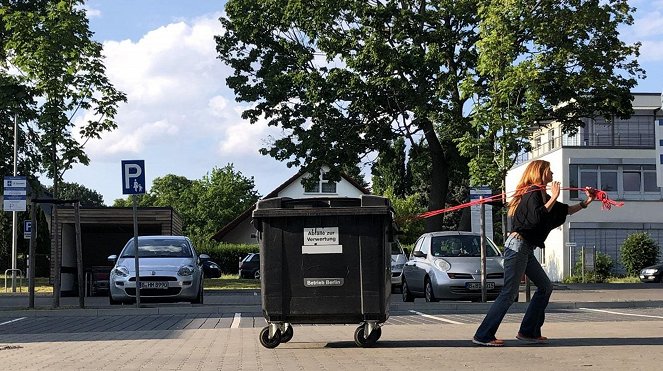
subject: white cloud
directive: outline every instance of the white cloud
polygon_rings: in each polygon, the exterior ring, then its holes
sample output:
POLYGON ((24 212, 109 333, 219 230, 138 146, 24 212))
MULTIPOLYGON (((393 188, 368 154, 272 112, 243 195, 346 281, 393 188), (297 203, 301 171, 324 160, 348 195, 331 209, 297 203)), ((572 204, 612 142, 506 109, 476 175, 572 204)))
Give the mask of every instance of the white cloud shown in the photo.
POLYGON ((223 156, 230 155, 258 155, 258 150, 263 147, 263 144, 267 137, 269 132, 275 131, 275 128, 268 127, 266 120, 262 119, 251 125, 248 121, 241 120, 240 115, 242 110, 239 106, 234 109, 236 120, 225 127, 223 140, 218 143, 219 154, 223 156))
MULTIPOLYGON (((91 160, 90 166, 76 166, 68 172, 65 180, 77 182, 100 192, 108 204, 120 196, 121 187, 113 180, 122 159, 145 159, 147 169, 146 176, 148 190, 153 179, 168 174, 175 174, 198 180, 214 167, 231 163, 246 176, 254 176, 258 191, 265 194, 296 172, 275 160, 257 153, 271 134, 277 136, 280 130, 266 125, 264 119, 253 125, 241 118, 241 111, 246 108, 235 101, 234 93, 226 86, 225 79, 233 72, 217 58, 214 36, 222 32, 218 13, 190 21, 183 20, 156 28, 136 40, 116 40, 103 42, 107 75, 116 88, 127 94, 128 103, 120 105, 115 120, 119 126, 110 133, 103 133, 100 140, 90 140, 85 149, 91 160)), ((91 118, 89 112, 78 117, 76 122, 79 127, 86 120, 91 118)))
POLYGON ((638 60, 646 62, 649 61, 663 61, 663 40, 648 40, 643 42, 640 50, 641 54, 638 60))
POLYGON ((86 4, 81 8, 85 11, 88 18, 101 17, 102 14, 100 10, 98 9, 93 8, 86 4))

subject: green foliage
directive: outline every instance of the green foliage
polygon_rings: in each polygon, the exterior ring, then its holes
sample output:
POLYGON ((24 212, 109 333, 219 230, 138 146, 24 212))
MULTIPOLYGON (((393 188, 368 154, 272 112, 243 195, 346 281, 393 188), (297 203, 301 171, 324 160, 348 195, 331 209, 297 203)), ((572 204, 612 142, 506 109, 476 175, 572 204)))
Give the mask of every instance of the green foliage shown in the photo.
POLYGON ((403 138, 399 138, 394 141, 392 145, 386 148, 380 153, 376 162, 373 166, 371 171, 372 181, 372 193, 380 195, 384 195, 387 189, 391 187, 393 195, 398 197, 403 198, 407 195, 410 188, 406 174, 406 165, 405 142, 403 138))
POLYGON ((193 245, 199 253, 204 253, 210 256, 212 260, 216 262, 221 267, 221 271, 225 274, 238 274, 239 270, 239 261, 245 256, 250 253, 255 253, 259 252, 259 246, 256 244, 229 244, 216 242, 211 240, 205 236, 195 236, 191 237, 193 245))
POLYGON ((426 211, 425 208, 420 205, 419 195, 413 195, 402 198, 394 196, 392 187, 387 187, 383 195, 389 199, 393 208, 394 207, 396 223, 403 234, 398 236, 399 241, 403 244, 409 244, 414 243, 419 236, 424 232, 424 221, 416 216, 426 211))
MULTIPOLYGON (((637 46, 628 46, 619 41, 617 27, 630 23, 632 8, 623 1, 608 2, 588 1, 528 1, 511 2, 464 0, 438 2, 290 0, 228 0, 221 22, 224 33, 216 37, 218 57, 235 71, 225 82, 236 93, 236 100, 250 103, 242 115, 252 123, 267 118, 268 124, 283 129, 284 136, 273 141, 260 151, 293 166, 302 166, 313 173, 325 164, 338 169, 342 164, 354 164, 371 152, 385 153, 391 141, 404 137, 415 148, 419 137, 428 158, 425 184, 428 210, 445 208, 452 174, 472 168, 472 183, 502 188, 501 179, 513 160, 512 155, 521 151, 527 136, 526 127, 543 120, 560 119, 569 132, 579 125, 579 115, 612 112, 624 115, 630 111, 630 89, 635 83, 634 75, 643 73, 636 62, 628 59, 637 54, 637 46)), ((439 230, 443 224, 441 216, 426 219, 426 230, 439 230)))
MULTIPOLYGON (((116 128, 116 124, 113 120, 119 103, 126 101, 125 95, 116 90, 105 75, 101 43, 92 40, 83 0, 34 1, 27 5, 22 2, 10 2, 0 7, 0 25, 4 32, 0 41, 0 75, 6 75, 9 68, 16 69, 21 77, 16 82, 26 97, 23 101, 24 107, 22 121, 31 121, 24 128, 27 144, 33 148, 41 168, 54 183, 54 196, 59 198, 59 184, 64 172, 72 167, 74 163, 89 164, 89 159, 83 149, 89 139, 100 138, 101 134, 116 128)), ((0 107, 7 103, 1 102, 0 107)))
MULTIPOLYGON (((585 269, 584 275, 585 279, 585 282, 606 282, 612 275, 612 270, 614 266, 614 261, 610 256, 597 251, 595 258, 594 267, 593 269, 585 269)), ((565 281, 567 283, 582 282, 582 278, 583 274, 582 269, 582 258, 579 256, 574 266, 573 272, 572 276, 568 277, 565 281)))
POLYGON ((630 234, 624 241, 620 249, 621 260, 628 274, 633 275, 637 275, 642 268, 655 264, 660 253, 660 248, 658 244, 650 235, 644 232, 630 234))
MULTIPOLYGON (((104 206, 103 196, 97 192, 77 183, 61 182, 59 190, 59 199, 68 200, 73 200, 75 199, 80 200, 81 206, 94 207, 99 207, 104 206)), ((46 189, 49 193, 53 194, 53 187, 49 185, 46 189)))
POLYGON ((470 165, 473 183, 499 186, 506 173, 512 166, 518 153, 525 147, 531 125, 544 119, 561 123, 564 132, 575 133, 583 117, 606 116, 628 117, 632 111, 630 90, 637 84, 634 77, 645 75, 635 59, 638 54, 639 44, 627 45, 619 39, 619 28, 632 23, 633 8, 624 1, 609 2, 560 0, 562 1, 483 2, 478 8, 479 24, 479 37, 476 44, 478 55, 477 68, 463 85, 464 92, 478 94, 473 117, 474 130, 466 133, 461 141, 461 152, 473 155, 470 165))
MULTIPOLYGON (((156 206, 165 207, 171 207, 183 218, 183 233, 190 236, 197 235, 209 237, 224 225, 228 223, 256 202, 260 197, 255 189, 253 177, 247 178, 240 171, 235 171, 231 163, 222 168, 213 168, 211 172, 199 180, 189 180, 185 177, 169 174, 154 180, 151 188, 147 194, 138 196, 137 202, 140 207, 156 206)), ((113 206, 120 207, 131 207, 133 201, 126 199, 116 199, 113 206)))

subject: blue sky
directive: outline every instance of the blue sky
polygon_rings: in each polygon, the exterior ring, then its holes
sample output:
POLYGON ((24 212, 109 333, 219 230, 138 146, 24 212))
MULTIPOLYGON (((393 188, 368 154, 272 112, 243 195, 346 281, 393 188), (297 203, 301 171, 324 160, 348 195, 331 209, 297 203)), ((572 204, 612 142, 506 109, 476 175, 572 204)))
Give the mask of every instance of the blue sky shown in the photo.
MULTIPOLYGON (((231 163, 245 176, 254 178, 257 190, 262 195, 267 194, 296 172, 270 157, 260 155, 258 151, 269 137, 280 137, 280 131, 261 122, 251 125, 241 119, 242 104, 235 102, 233 92, 225 86, 225 78, 232 72, 216 56, 213 36, 221 33, 220 17, 225 1, 199 0, 91 0, 87 4, 90 26, 96 40, 103 43, 108 76, 116 87, 127 94, 128 102, 120 106, 117 117, 118 129, 103 135, 103 139, 87 142, 86 151, 92 160, 89 166, 78 165, 64 174, 64 181, 79 183, 102 194, 107 205, 111 205, 115 199, 122 198, 121 160, 144 160, 148 190, 154 178, 172 174, 198 180, 215 168, 231 163)), ((637 8, 635 24, 622 32, 625 42, 642 41, 640 62, 647 72, 647 79, 640 81, 634 92, 663 92, 663 0, 635 0, 630 3, 637 8)))

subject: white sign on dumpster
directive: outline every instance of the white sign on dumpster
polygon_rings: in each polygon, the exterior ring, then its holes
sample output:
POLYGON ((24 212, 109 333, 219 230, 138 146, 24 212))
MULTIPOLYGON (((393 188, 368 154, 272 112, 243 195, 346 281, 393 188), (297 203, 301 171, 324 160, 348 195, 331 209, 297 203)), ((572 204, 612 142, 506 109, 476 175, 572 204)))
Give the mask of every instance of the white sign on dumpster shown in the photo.
POLYGON ((339 231, 338 227, 318 227, 314 228, 303 228, 303 239, 302 254, 319 254, 342 253, 342 245, 339 244, 339 231))

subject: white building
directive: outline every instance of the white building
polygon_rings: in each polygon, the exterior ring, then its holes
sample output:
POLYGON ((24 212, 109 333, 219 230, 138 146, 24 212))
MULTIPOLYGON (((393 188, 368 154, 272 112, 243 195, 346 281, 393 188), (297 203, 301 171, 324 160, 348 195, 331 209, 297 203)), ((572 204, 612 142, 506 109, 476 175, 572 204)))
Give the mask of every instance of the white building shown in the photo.
MULTIPOLYGON (((506 179, 507 192, 514 190, 529 160, 542 159, 550 162, 555 180, 561 180, 563 189, 590 186, 606 191, 611 199, 624 202, 624 207, 614 207, 610 210, 602 210, 600 201, 592 203, 589 208, 568 217, 562 226, 552 231, 546 241, 546 250, 536 249, 538 257, 552 281, 560 281, 571 274, 573 266, 579 257, 581 247, 592 248, 611 257, 615 263, 615 271, 622 271, 619 249, 625 238, 635 232, 646 232, 663 247, 663 192, 656 182, 656 166, 657 150, 655 140, 655 130, 658 120, 663 119, 661 108, 661 93, 634 93, 634 113, 629 120, 614 119, 611 123, 606 123, 604 119, 588 120, 575 136, 562 134, 559 125, 553 125, 535 130, 531 137, 532 149, 526 158, 510 170, 506 179)), ((558 201, 572 205, 584 199, 584 192, 563 190, 558 201)))
MULTIPOLYGON (((341 179, 337 182, 333 182, 326 179, 325 172, 330 169, 324 167, 321 175, 320 175, 318 183, 311 187, 305 188, 301 182, 302 178, 308 177, 308 173, 300 172, 293 176, 263 198, 283 197, 296 198, 327 197, 344 197, 359 198, 363 194, 370 194, 370 192, 345 174, 341 173, 341 179)), ((251 223, 252 215, 255 205, 254 205, 216 232, 212 238, 217 241, 222 242, 240 244, 257 244, 256 235, 257 231, 251 223)))

